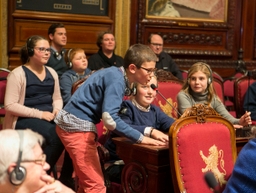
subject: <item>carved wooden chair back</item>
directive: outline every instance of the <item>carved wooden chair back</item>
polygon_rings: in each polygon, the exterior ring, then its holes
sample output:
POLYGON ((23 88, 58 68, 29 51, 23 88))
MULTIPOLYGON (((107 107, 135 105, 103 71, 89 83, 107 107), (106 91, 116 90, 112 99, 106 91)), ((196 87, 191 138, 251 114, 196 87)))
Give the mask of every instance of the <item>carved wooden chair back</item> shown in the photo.
POLYGON ((212 71, 212 77, 217 79, 221 81, 222 83, 223 81, 223 80, 222 76, 218 73, 214 71, 212 71))
POLYGON ((162 70, 158 70, 156 73, 157 78, 158 82, 158 91, 166 98, 168 102, 163 98, 162 98, 160 94, 158 94, 152 104, 153 104, 160 107, 162 111, 166 113, 169 116, 175 119, 179 118, 178 117, 177 110, 178 105, 177 100, 177 95, 182 88, 183 82, 177 78, 170 72, 162 70))
POLYGON ((238 72, 233 75, 233 76, 225 78, 223 82, 224 100, 225 98, 224 103, 226 107, 232 116, 237 117, 236 115, 235 104, 235 100, 234 83, 236 80, 237 79, 245 75, 243 74, 245 73, 238 72))
POLYGON ((223 104, 224 104, 224 90, 223 83, 220 79, 213 77, 213 86, 215 90, 217 95, 223 104))
POLYGON ((172 177, 175 193, 196 193, 200 192, 209 193, 213 192, 207 187, 207 185, 204 180, 204 174, 208 171, 213 172, 217 181, 223 190, 232 172, 237 153, 236 152, 235 131, 232 124, 228 121, 220 116, 217 112, 207 105, 198 104, 186 110, 180 118, 174 122, 169 131, 169 140, 170 162, 172 177))
POLYGON ((180 70, 182 74, 183 80, 186 80, 187 79, 188 71, 189 70, 180 70))

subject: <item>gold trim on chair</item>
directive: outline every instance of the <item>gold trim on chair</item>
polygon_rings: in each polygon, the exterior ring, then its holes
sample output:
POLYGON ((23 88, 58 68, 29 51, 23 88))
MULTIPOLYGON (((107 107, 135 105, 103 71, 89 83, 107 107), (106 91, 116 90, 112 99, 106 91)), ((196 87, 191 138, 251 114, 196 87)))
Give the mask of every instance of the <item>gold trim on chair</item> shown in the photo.
POLYGON ((184 118, 194 116, 198 117, 197 118, 197 122, 200 123, 204 123, 206 118, 206 116, 212 116, 212 115, 216 116, 220 116, 215 110, 208 105, 204 104, 196 104, 194 105, 190 108, 186 109, 182 116, 179 118, 184 118))

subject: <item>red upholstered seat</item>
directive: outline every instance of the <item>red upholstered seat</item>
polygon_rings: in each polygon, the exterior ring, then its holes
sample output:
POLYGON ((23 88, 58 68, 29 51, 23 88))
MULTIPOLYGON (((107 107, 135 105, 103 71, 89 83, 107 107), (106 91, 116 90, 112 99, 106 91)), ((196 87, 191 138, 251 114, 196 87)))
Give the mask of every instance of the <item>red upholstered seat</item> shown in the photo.
POLYGON ((177 95, 181 89, 183 84, 178 82, 172 81, 169 82, 158 82, 158 89, 161 94, 166 98, 168 102, 165 101, 161 96, 157 95, 153 103, 151 104, 153 104, 160 107, 162 110, 164 112, 169 116, 176 119, 177 117, 178 119, 178 115, 174 108, 178 109, 177 99, 177 95), (170 104, 167 103, 169 102, 170 104))
POLYGON ((0 109, 0 116, 4 116, 5 114, 5 110, 2 106, 0 109))
POLYGON ((162 110, 164 112, 169 116, 175 119, 178 118, 178 114, 176 110, 178 106, 177 101, 177 95, 180 91, 182 89, 183 81, 179 80, 175 77, 169 72, 162 70, 158 70, 157 74, 158 82, 158 91, 166 98, 168 102, 167 102, 158 94, 152 104, 153 104, 160 107, 162 110))
POLYGON ((0 104, 3 105, 4 104, 4 100, 6 87, 7 80, 0 80, 0 104))
POLYGON ((224 99, 223 86, 223 82, 218 79, 214 77, 213 78, 213 86, 215 90, 217 95, 220 99, 222 103, 224 103, 224 99))
POLYGON ((244 74, 240 72, 237 72, 234 76, 226 78, 225 79, 223 82, 224 94, 224 99, 225 99, 224 103, 227 108, 231 114, 235 117, 236 117, 235 105, 234 88, 234 84, 235 80, 243 76, 244 74))
POLYGON ((225 99, 224 103, 227 109, 232 112, 235 116, 233 117, 236 117, 235 107, 234 96, 234 83, 235 79, 229 79, 225 80, 223 84, 224 92, 224 99, 225 99))
POLYGON ((236 151, 235 130, 230 122, 220 116, 209 106, 198 104, 189 109, 186 110, 180 119, 176 120, 174 124, 170 127, 169 136, 170 140, 169 145, 172 179, 173 177, 173 184, 175 188, 175 193, 185 192, 188 193, 210 193, 212 192, 204 181, 204 176, 207 171, 211 171, 220 185, 222 190, 223 190, 227 181, 231 175, 237 154, 236 151))
MULTIPOLYGON (((0 117, 4 117, 5 115, 4 103, 5 93, 7 80, 6 80, 8 75, 10 71, 9 70, 4 68, 0 68, 0 117)), ((0 130, 2 129, 2 125, 0 121, 0 130)))
POLYGON ((252 76, 253 77, 244 76, 235 80, 234 84, 235 106, 237 117, 241 117, 245 112, 243 107, 244 99, 246 92, 249 86, 250 85, 254 82, 256 81, 256 77, 252 76))
POLYGON ((223 82, 223 77, 222 79, 221 75, 214 71, 212 73, 213 78, 217 79, 222 82, 223 82))
POLYGON ((7 69, 0 68, 0 105, 3 105, 4 104, 4 100, 6 87, 7 80, 6 80, 9 73, 7 69))
POLYGON ((186 70, 180 70, 182 74, 183 80, 186 80, 187 79, 188 71, 186 70))

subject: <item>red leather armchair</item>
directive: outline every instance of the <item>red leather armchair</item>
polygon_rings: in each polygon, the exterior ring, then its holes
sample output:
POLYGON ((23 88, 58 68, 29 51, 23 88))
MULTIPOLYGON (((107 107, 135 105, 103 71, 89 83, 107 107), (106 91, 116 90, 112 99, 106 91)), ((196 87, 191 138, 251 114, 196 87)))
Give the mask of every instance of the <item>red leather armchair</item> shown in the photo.
POLYGON ((169 116, 175 119, 179 118, 178 117, 177 108, 178 107, 177 100, 177 95, 182 88, 183 82, 171 74, 173 73, 166 71, 162 70, 158 70, 157 73, 158 87, 158 91, 166 98, 168 102, 165 101, 161 96, 157 95, 155 99, 152 104, 153 104, 160 107, 162 110, 164 112, 169 116))
POLYGON ((215 111, 211 107, 200 104, 194 106, 191 108, 186 110, 180 119, 176 120, 170 129, 169 134, 170 141, 169 142, 170 162, 172 177, 175 193, 185 192, 190 193, 196 193, 200 192, 209 193, 213 192, 207 186, 204 180, 204 176, 207 171, 211 171, 213 173, 221 188, 223 190, 227 181, 231 175, 237 154, 236 149, 235 130, 230 122, 223 118, 215 111))

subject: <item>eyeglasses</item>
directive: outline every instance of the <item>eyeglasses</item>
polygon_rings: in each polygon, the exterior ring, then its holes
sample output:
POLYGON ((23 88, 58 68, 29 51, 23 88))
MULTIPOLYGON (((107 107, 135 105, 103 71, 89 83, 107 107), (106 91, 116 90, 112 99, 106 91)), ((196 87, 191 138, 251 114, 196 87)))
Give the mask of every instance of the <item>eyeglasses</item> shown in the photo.
POLYGON ((41 53, 49 52, 48 53, 50 52, 50 48, 39 47, 35 47, 35 49, 36 49, 41 53))
POLYGON ((42 154, 42 158, 41 159, 31 160, 24 160, 20 162, 35 162, 37 164, 44 166, 44 165, 46 161, 46 155, 44 154, 42 154))
POLYGON ((164 45, 162 44, 152 43, 150 44, 156 47, 162 47, 164 45))
POLYGON ((157 68, 150 69, 140 66, 141 67, 137 67, 143 69, 147 71, 147 74, 155 73, 157 69, 157 68))

